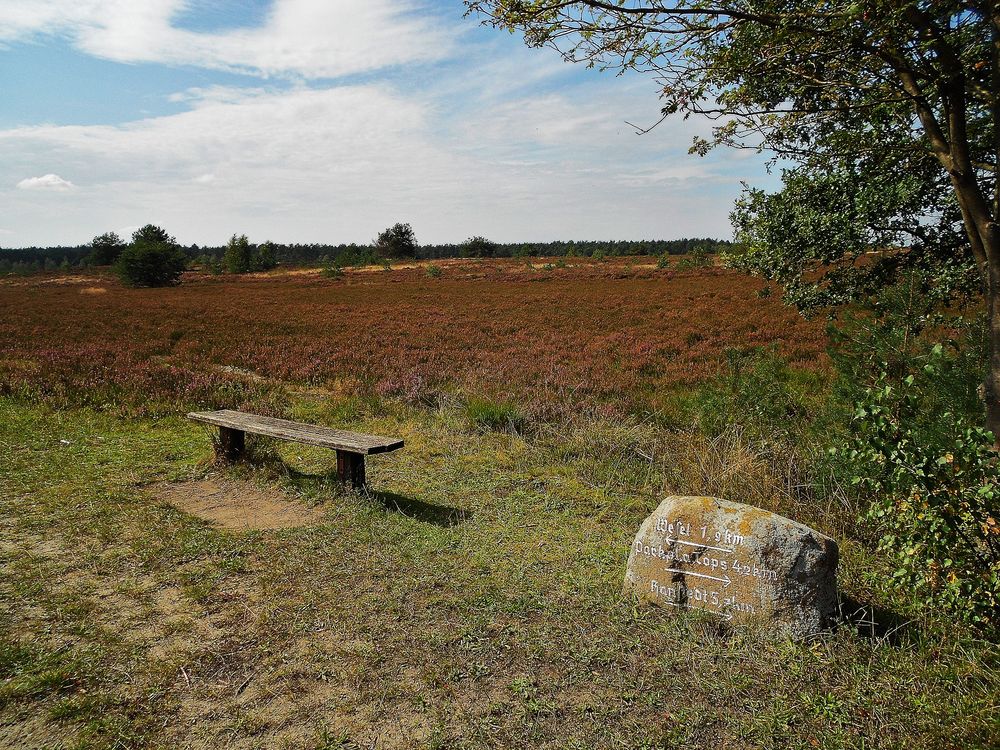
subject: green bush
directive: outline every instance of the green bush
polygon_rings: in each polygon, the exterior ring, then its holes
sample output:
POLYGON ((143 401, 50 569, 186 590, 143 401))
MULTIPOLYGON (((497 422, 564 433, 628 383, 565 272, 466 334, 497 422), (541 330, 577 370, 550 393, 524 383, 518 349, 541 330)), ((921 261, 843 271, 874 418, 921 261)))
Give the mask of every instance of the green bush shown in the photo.
POLYGON ((718 380, 699 389, 690 403, 694 418, 703 433, 710 437, 720 436, 730 425, 736 425, 756 439, 790 441, 805 434, 820 407, 818 403, 810 403, 808 394, 820 391, 813 375, 795 371, 774 350, 752 349, 726 349, 726 371, 718 380))
POLYGON ((438 278, 442 275, 442 271, 441 267, 435 264, 431 264, 426 267, 426 273, 429 277, 434 278, 438 278))
POLYGON ((711 266, 712 261, 705 247, 699 246, 691 250, 689 254, 680 258, 676 267, 679 270, 689 270, 711 266))
POLYGON ((253 251, 246 235, 238 235, 234 234, 227 243, 223 257, 223 264, 227 273, 244 274, 251 270, 253 261, 253 251))
POLYGON ((481 236, 475 236, 466 240, 459 248, 460 256, 473 258, 482 257, 491 257, 495 256, 498 248, 497 244, 486 238, 481 236))
POLYGON ((374 252, 381 258, 388 258, 415 257, 418 245, 414 231, 409 223, 396 223, 379 234, 373 243, 374 252))
POLYGON ((339 279, 344 276, 344 272, 339 264, 330 265, 328 261, 322 268, 321 275, 327 278, 339 279))
POLYGON ((98 266, 106 266, 113 265, 118 259, 126 245, 116 233, 109 232, 93 238, 91 242, 91 252, 88 258, 92 264, 98 266))
POLYGON ((162 229, 154 225, 146 225, 133 234, 132 243, 123 250, 116 263, 115 270, 126 285, 138 287, 158 287, 178 284, 181 275, 187 266, 187 257, 173 238, 162 229))
POLYGON ((258 246, 254 254, 252 264, 252 269, 256 271, 266 271, 274 269, 278 265, 277 258, 277 250, 275 245, 270 241, 266 241, 258 246))
POLYGON ((670 267, 670 258, 667 253, 663 253, 657 257, 656 265, 657 269, 666 269, 670 267))
MULTIPOLYGON (((910 374, 894 387, 885 374, 877 385, 867 389, 857 404, 852 424, 854 432, 843 453, 855 465, 854 487, 871 501, 863 519, 880 552, 895 562, 891 585, 916 597, 922 605, 938 608, 961 620, 991 630, 1000 625, 1000 527, 998 465, 992 433, 951 412, 928 413, 926 392, 919 379, 910 374)), ((938 345, 923 370, 932 382, 939 373, 944 349, 938 345)))
POLYGON ((486 431, 522 433, 527 425, 527 419, 514 405, 490 401, 474 400, 466 403, 466 416, 473 427, 481 431, 486 431))

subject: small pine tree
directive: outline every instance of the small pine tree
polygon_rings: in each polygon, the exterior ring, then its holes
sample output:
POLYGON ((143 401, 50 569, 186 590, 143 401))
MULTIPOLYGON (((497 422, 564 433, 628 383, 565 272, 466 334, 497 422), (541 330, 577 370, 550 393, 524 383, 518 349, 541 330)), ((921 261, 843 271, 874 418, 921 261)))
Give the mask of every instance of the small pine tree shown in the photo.
POLYGON ((481 236, 473 236, 465 241, 460 248, 461 257, 491 257, 495 256, 498 248, 497 244, 481 236))
POLYGON ((271 241, 266 241, 258 246, 253 261, 253 269, 259 271, 265 271, 273 269, 277 266, 277 254, 275 245, 271 241))
POLYGON ((223 266, 227 272, 237 274, 247 273, 251 270, 253 254, 250 244, 245 234, 237 236, 234 233, 227 244, 223 257, 223 266))
POLYGON ((90 244, 91 250, 89 257, 91 264, 98 266, 109 266, 115 263, 126 246, 125 242, 114 232, 107 232, 107 233, 94 237, 90 244))
POLYGON ((115 265, 117 273, 126 285, 138 287, 153 287, 176 285, 187 264, 187 257, 174 238, 161 228, 150 224, 139 229, 133 234, 132 243, 123 250, 115 265))
POLYGON ((415 257, 418 245, 411 224, 397 223, 379 234, 373 243, 375 251, 380 257, 389 258, 415 257))

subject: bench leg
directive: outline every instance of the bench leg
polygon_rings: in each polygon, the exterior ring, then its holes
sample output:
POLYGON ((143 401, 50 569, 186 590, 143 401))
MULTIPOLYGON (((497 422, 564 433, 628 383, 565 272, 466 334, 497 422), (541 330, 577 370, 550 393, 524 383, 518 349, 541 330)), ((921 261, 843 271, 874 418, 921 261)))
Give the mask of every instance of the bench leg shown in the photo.
POLYGON ((337 450, 337 469, 339 479, 343 482, 350 482, 354 488, 360 489, 364 487, 366 483, 365 468, 365 455, 341 450, 337 450))
POLYGON ((219 457, 227 461, 237 461, 242 458, 245 448, 245 431, 220 426, 219 431, 219 457))

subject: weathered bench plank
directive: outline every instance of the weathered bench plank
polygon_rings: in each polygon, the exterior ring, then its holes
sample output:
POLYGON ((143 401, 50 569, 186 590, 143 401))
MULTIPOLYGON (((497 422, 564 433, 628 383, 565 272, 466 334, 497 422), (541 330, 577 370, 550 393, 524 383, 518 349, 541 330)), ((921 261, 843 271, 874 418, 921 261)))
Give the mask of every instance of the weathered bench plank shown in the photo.
POLYGON ((220 453, 227 460, 238 460, 244 452, 246 432, 337 450, 338 474, 341 480, 351 482, 354 487, 363 487, 366 481, 364 456, 391 451, 403 447, 404 440, 352 432, 230 410, 219 410, 210 412, 193 412, 186 415, 189 419, 219 427, 220 433, 220 453))
POLYGON ((186 415, 189 419, 217 426, 313 445, 367 455, 391 451, 403 447, 405 441, 398 439, 357 433, 281 419, 250 414, 229 410, 220 410, 211 412, 193 412, 186 415))

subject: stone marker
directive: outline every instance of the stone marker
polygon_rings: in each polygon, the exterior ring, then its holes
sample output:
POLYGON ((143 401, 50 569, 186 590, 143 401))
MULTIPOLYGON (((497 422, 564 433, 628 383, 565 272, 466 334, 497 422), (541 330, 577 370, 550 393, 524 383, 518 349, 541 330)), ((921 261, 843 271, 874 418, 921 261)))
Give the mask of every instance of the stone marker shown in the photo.
POLYGON ((756 623, 778 635, 802 638, 827 627, 837 610, 836 569, 840 552, 834 540, 803 525, 762 509, 716 498, 671 496, 664 499, 638 530, 629 555, 625 579, 625 591, 672 611, 704 609, 734 623, 756 623))

